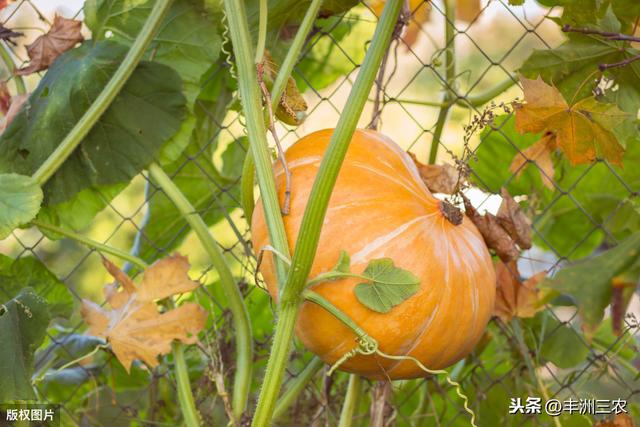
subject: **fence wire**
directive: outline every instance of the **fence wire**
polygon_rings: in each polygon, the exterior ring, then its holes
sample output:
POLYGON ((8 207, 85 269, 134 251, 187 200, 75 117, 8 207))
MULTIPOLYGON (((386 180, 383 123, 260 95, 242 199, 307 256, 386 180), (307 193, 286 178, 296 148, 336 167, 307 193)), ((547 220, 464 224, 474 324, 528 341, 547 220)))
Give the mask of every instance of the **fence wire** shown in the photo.
MULTIPOLYGON (((394 39, 383 74, 379 78, 359 125, 374 125, 423 159, 436 130, 441 92, 451 90, 464 102, 468 97, 502 79, 515 79, 515 70, 532 49, 556 46, 561 37, 548 18, 557 15, 557 11, 536 7, 514 8, 504 0, 488 0, 472 22, 456 21, 453 41, 459 50, 456 83, 449 82, 444 68, 447 43, 441 36, 445 18, 441 3, 425 1, 412 10, 411 25, 418 28, 418 43, 408 44, 401 38, 394 39), (429 22, 422 22, 427 8, 431 10, 429 22)), ((638 402, 640 386, 619 356, 623 343, 638 347, 638 321, 632 316, 626 317, 623 331, 608 347, 587 341, 575 326, 576 311, 546 308, 556 323, 535 345, 539 347, 559 333, 574 332, 573 344, 585 347, 587 361, 571 369, 561 369, 548 363, 537 365, 535 355, 523 342, 521 332, 495 318, 489 326, 486 347, 507 348, 510 352, 477 351, 453 367, 451 375, 471 398, 471 406, 478 416, 478 425, 548 425, 533 414, 501 418, 485 413, 480 403, 490 401, 506 407, 517 383, 534 384, 531 395, 548 399, 612 398, 592 394, 586 385, 595 380, 627 394, 614 397, 638 402)), ((177 389, 171 358, 150 372, 136 365, 128 376, 112 355, 85 360, 73 368, 74 374, 86 377, 85 381, 57 389, 46 377, 37 382, 39 400, 61 404, 65 425, 179 425, 181 416, 176 408, 177 389)), ((214 228, 221 249, 233 264, 251 313, 262 312, 264 321, 256 331, 256 364, 254 386, 258 390, 260 373, 268 358, 274 311, 265 292, 254 285, 256 261, 252 254, 248 224, 240 213, 240 204, 232 192, 238 181, 224 187, 206 171, 212 160, 209 149, 236 142, 244 133, 241 118, 233 112, 216 124, 217 132, 199 152, 181 157, 183 162, 174 175, 187 168, 210 186, 213 201, 198 213, 222 211, 222 219, 214 228)), ((224 406, 219 387, 228 387, 234 370, 233 335, 224 302, 215 286, 205 286, 196 298, 215 313, 215 323, 201 335, 201 344, 189 350, 187 357, 194 380, 197 404, 206 425, 215 425, 224 406)), ((298 66, 295 77, 309 86, 303 94, 309 106, 306 122, 298 128, 279 126, 278 131, 285 145, 338 119, 369 41, 338 39, 326 28, 312 36, 303 53, 303 58, 319 45, 338 58, 345 76, 326 87, 314 88, 312 76, 298 66)), ((61 278, 79 304, 82 297, 104 302, 99 289, 108 279, 102 272, 100 254, 67 240, 51 241, 34 229, 16 231, 0 248, 14 257, 36 256, 61 278)), ((410 426, 467 426, 470 420, 454 390, 441 377, 396 382, 390 391, 387 425, 410 426)), ((143 173, 97 217, 87 235, 124 249, 142 241, 156 249, 156 258, 167 254, 167 243, 158 243, 145 234, 145 215, 152 200, 163 193, 143 173)), ((552 273, 566 262, 595 233, 602 233, 614 241, 607 218, 599 222, 571 193, 590 175, 591 167, 568 188, 561 188, 557 198, 537 208, 541 216, 563 200, 569 199, 592 229, 568 249, 556 249, 535 221, 532 229, 550 250, 533 249, 523 254, 520 264, 531 274, 542 270, 552 273)), ((347 384, 344 373, 328 378, 320 372, 308 384, 296 402, 278 422, 282 425, 336 425, 347 384)), ((24 0, 12 4, 1 25, 25 33, 18 46, 11 47, 19 65, 27 62, 23 41, 30 42, 49 27, 52 16, 39 10, 44 3, 24 0)), ((70 342, 85 329, 79 317, 49 329, 45 345, 37 352, 35 372, 49 369, 51 359, 70 360, 77 357, 70 342)), ((462 150, 463 128, 482 108, 454 107, 441 141, 440 160, 449 161, 462 150)), ((216 273, 189 236, 180 249, 188 253, 202 283, 215 283, 216 273)), ((358 13, 346 12, 334 23, 357 22, 370 38, 377 19, 370 5, 362 3, 358 13)), ((283 388, 287 389, 307 365, 310 356, 298 343, 283 388)), ((625 181, 608 164, 601 162, 592 167, 607 167, 612 178, 633 196, 640 189, 625 181)), ((494 209, 496 189, 485 186, 476 207, 494 209)), ((361 406, 355 415, 356 425, 368 425, 370 413, 361 406)), ((516 85, 496 99, 509 101, 520 93, 516 85)), ((492 132, 481 138, 475 135, 470 144, 474 153, 492 132)), ((59 0, 66 17, 82 16, 82 10, 71 11, 59 0)), ((190 232, 185 226, 174 237, 179 240, 190 232)), ((365 392, 370 393, 376 386, 367 382, 365 392)), ((515 153, 519 151, 514 141, 510 141, 515 153)), ((514 173, 504 185, 516 178, 514 173)))

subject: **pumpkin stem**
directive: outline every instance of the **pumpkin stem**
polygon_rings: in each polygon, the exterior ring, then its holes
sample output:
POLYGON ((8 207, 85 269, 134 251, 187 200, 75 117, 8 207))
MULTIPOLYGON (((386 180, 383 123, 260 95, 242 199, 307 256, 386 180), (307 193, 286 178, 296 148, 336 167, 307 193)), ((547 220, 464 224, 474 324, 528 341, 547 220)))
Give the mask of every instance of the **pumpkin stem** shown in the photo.
POLYGON ((456 226, 461 224, 464 216, 461 210, 451 203, 447 201, 440 201, 440 210, 445 218, 451 223, 456 226))

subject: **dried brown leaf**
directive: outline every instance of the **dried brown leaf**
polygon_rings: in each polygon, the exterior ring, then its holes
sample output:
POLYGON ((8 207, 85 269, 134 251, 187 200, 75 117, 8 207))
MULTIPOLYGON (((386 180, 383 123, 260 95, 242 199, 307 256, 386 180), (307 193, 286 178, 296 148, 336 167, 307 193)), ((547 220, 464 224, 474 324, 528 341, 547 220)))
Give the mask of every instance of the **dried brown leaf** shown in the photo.
POLYGON ((506 230, 509 235, 521 249, 529 249, 531 246, 531 221, 522 211, 519 205, 511 196, 505 188, 501 188, 501 195, 503 199, 498 212, 497 218, 501 226, 506 230))
POLYGON ((488 247, 494 250, 497 255, 505 262, 517 259, 519 256, 519 250, 507 231, 501 225, 498 219, 493 215, 489 213, 482 215, 477 212, 466 197, 463 197, 465 208, 465 214, 476 226, 483 237, 488 247))
POLYGON ((621 413, 614 416, 614 418, 607 420, 603 420, 596 423, 593 427, 635 427, 635 424, 631 416, 625 413, 621 413))
POLYGON ((27 46, 27 52, 30 59, 29 65, 16 71, 17 75, 28 75, 46 69, 62 54, 84 40, 81 31, 82 21, 69 19, 58 16, 55 16, 53 24, 47 33, 37 38, 34 42, 27 46))
POLYGON ((459 171, 453 166, 449 164, 435 165, 424 164, 417 160, 416 156, 412 153, 409 153, 418 169, 420 176, 431 192, 438 193, 452 194, 456 192, 460 183, 462 183, 459 171))
POLYGON ((546 133, 541 139, 534 144, 520 152, 515 156, 510 166, 509 170, 514 173, 519 177, 529 162, 534 163, 538 166, 543 184, 550 189, 554 189, 553 179, 555 171, 551 155, 556 148, 555 135, 552 133, 546 133))
POLYGON ((128 372, 134 359, 140 359, 153 368, 158 364, 157 356, 170 353, 173 340, 179 340, 188 344, 197 342, 197 335, 204 327, 207 316, 206 311, 197 303, 186 303, 177 308, 160 313, 154 300, 168 297, 172 295, 193 290, 199 285, 188 278, 189 265, 185 257, 176 255, 157 262, 145 271, 140 287, 136 287, 128 276, 108 261, 104 263, 110 274, 123 286, 119 292, 114 285, 106 285, 105 295, 113 310, 106 310, 91 301, 83 300, 81 312, 83 319, 88 325, 90 334, 103 337, 110 343, 114 353, 128 372))
POLYGON ((494 308, 494 315, 498 317, 506 323, 510 321, 513 317, 526 318, 533 317, 536 313, 542 309, 540 297, 540 292, 537 288, 537 284, 545 278, 546 272, 540 272, 522 283, 515 260, 505 263, 499 260, 495 262, 496 278, 496 300, 494 308))

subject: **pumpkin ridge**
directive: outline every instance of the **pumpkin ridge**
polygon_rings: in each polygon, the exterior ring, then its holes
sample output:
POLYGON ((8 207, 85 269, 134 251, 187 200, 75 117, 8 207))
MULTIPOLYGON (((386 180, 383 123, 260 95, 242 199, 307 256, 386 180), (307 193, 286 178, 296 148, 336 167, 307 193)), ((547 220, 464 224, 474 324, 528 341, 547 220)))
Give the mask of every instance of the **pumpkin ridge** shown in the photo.
POLYGON ((432 213, 430 214, 422 215, 404 223, 382 236, 378 236, 372 240, 365 244, 365 246, 355 253, 351 255, 352 263, 357 264, 364 262, 369 254, 395 238, 399 235, 407 230, 408 228, 426 218, 436 215, 436 213, 432 213))
MULTIPOLYGON (((447 301, 452 302, 452 298, 450 298, 451 291, 450 278, 449 274, 451 267, 450 263, 451 259, 450 254, 450 243, 445 234, 445 226, 444 219, 439 223, 439 233, 446 238, 443 240, 446 246, 442 252, 446 254, 446 264, 444 268, 445 275, 443 279, 444 289, 440 295, 431 314, 423 323, 418 334, 414 335, 413 344, 408 349, 403 352, 403 356, 408 356, 422 344, 424 336, 429 332, 432 321, 435 319, 441 308, 442 301, 447 301)), ((398 360, 393 366, 392 370, 397 368, 401 364, 408 361, 404 361, 398 360)))
POLYGON ((415 187, 410 184, 415 184, 415 182, 402 178, 399 180, 395 177, 386 173, 375 168, 369 167, 365 165, 360 162, 353 162, 350 166, 364 170, 372 173, 391 182, 396 184, 407 191, 413 195, 418 199, 426 203, 432 204, 434 202, 427 198, 427 194, 420 194, 415 187))

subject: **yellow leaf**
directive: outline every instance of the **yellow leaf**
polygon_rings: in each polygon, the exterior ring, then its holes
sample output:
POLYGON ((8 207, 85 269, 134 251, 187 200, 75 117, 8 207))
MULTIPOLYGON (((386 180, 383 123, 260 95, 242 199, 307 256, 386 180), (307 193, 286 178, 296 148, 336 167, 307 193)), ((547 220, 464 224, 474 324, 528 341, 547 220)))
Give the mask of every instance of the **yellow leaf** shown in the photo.
POLYGON ((186 303, 175 309, 160 313, 154 300, 163 299, 176 294, 192 291, 198 287, 198 283, 189 279, 188 275, 189 265, 185 256, 175 255, 159 261, 145 271, 141 284, 138 288, 128 276, 111 263, 105 260, 105 267, 121 286, 119 291, 115 285, 107 285, 104 289, 106 300, 113 310, 106 310, 91 301, 83 300, 81 312, 83 318, 89 327, 89 333, 106 339, 118 359, 128 372, 134 359, 140 359, 153 368, 158 364, 157 357, 170 352, 172 341, 178 340, 188 344, 197 342, 197 335, 205 325, 207 313, 201 306, 195 303, 186 303))
POLYGON ((526 103, 516 106, 516 129, 522 133, 550 133, 554 135, 556 143, 573 165, 592 162, 598 155, 615 164, 621 165, 624 149, 612 131, 629 118, 628 114, 620 110, 613 104, 600 103, 593 97, 586 98, 572 105, 568 104, 556 88, 545 83, 539 76, 536 80, 521 78, 526 103))

